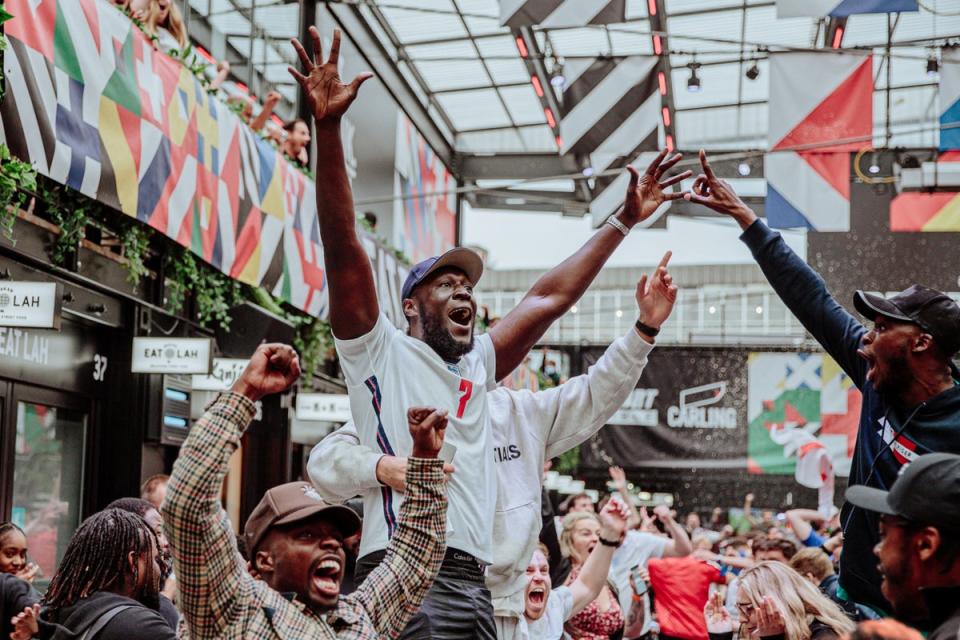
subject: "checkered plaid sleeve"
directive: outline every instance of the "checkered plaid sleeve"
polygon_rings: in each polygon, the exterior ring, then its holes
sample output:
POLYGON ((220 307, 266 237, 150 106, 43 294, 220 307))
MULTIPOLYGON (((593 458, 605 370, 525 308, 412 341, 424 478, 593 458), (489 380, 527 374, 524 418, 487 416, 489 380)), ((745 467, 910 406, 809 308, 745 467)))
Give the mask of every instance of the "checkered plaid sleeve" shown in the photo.
POLYGON ((378 633, 391 638, 397 637, 414 613, 418 611, 439 570, 444 556, 447 502, 442 460, 434 459, 409 458, 406 474, 406 491, 400 510, 398 527, 388 547, 383 561, 368 577, 352 597, 365 608, 378 633))
POLYGON ((174 465, 166 497, 162 507, 165 531, 170 543, 179 592, 179 606, 192 638, 218 638, 235 617, 241 613, 243 604, 253 597, 253 582, 237 549, 235 536, 220 501, 222 483, 227 471, 229 458, 239 445, 240 436, 255 414, 255 404, 240 394, 226 393, 217 398, 191 430, 174 465))

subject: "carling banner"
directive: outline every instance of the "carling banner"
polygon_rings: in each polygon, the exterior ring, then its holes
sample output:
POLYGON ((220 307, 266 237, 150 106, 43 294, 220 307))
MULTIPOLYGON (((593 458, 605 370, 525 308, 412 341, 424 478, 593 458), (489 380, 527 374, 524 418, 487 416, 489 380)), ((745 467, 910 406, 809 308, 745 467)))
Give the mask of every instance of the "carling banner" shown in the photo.
MULTIPOLYGON (((581 446, 581 467, 605 469, 613 464, 627 468, 652 467, 746 470, 746 396, 745 355, 742 350, 721 348, 662 348, 652 352, 637 386, 622 407, 599 433, 581 446)), ((602 350, 592 349, 583 353, 584 370, 602 355, 602 350)))
POLYGON ((426 258, 438 255, 454 247, 456 243, 456 179, 407 118, 401 112, 398 116, 395 167, 394 243, 416 263, 426 258))
POLYGON ((770 55, 769 137, 770 151, 765 157, 765 176, 769 186, 764 210, 772 227, 805 228, 818 231, 848 231, 850 216, 850 153, 870 144, 873 124, 872 110, 873 98, 872 56, 826 52, 789 52, 770 55))
POLYGON ((192 74, 180 63, 156 51, 144 34, 107 0, 5 0, 6 10, 16 16, 4 25, 9 46, 3 61, 8 86, 2 105, 2 139, 16 155, 32 163, 38 171, 160 231, 224 273, 247 284, 262 286, 304 311, 323 318, 327 311, 327 291, 312 181, 285 161, 275 148, 250 131, 225 105, 206 93, 192 74))

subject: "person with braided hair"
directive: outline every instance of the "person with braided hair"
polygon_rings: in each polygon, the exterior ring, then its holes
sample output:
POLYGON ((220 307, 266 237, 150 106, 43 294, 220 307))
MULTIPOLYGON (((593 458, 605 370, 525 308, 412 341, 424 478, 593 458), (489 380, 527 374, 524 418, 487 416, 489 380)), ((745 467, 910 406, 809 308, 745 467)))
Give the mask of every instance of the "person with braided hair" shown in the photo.
POLYGON ((139 515, 119 509, 106 509, 86 519, 72 537, 60 565, 39 605, 26 608, 14 618, 13 640, 25 640, 37 635, 47 640, 64 640, 82 638, 101 640, 172 640, 176 635, 158 611, 160 580, 163 570, 157 535, 139 515))
MULTIPOLYGON (((25 534, 17 525, 11 522, 0 523, 0 638, 8 638, 12 630, 11 617, 25 608, 31 606, 39 600, 39 596, 25 578, 29 568, 26 558, 27 547, 25 534)), ((35 567, 29 574, 31 578, 36 571, 35 567)))

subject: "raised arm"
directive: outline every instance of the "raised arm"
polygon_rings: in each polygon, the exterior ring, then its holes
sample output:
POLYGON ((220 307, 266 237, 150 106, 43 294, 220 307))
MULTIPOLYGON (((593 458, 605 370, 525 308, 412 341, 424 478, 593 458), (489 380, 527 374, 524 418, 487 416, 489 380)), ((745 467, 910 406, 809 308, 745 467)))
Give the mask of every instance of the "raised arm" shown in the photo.
POLYGON ((663 557, 681 557, 689 555, 693 550, 690 538, 686 531, 674 518, 669 508, 664 505, 658 505, 654 510, 654 514, 663 524, 666 531, 672 540, 664 547, 663 557))
POLYGON ((191 429, 174 465, 162 510, 164 518, 164 530, 169 541, 180 595, 178 607, 183 614, 192 637, 220 637, 233 619, 235 612, 253 592, 253 580, 246 570, 246 563, 237 551, 236 538, 220 501, 223 480, 227 472, 230 457, 239 445, 240 437, 256 412, 255 402, 265 395, 285 390, 300 376, 299 362, 293 349, 286 345, 266 344, 260 346, 230 392, 219 397, 191 429))
POLYGON ((379 309, 371 265, 358 236, 351 188, 346 168, 340 128, 342 117, 356 97, 361 84, 373 75, 369 73, 361 73, 349 84, 342 83, 337 67, 340 45, 340 31, 335 29, 329 59, 323 63, 321 39, 316 27, 310 27, 314 56, 312 61, 298 39, 291 40, 305 73, 289 68, 291 74, 301 86, 315 119, 317 147, 322 150, 317 159, 316 200, 326 273, 329 280, 330 320, 333 333, 338 339, 352 339, 366 334, 375 326, 379 309))
POLYGON ((819 511, 811 509, 795 509, 789 510, 785 513, 786 519, 792 528, 794 533, 801 543, 807 540, 814 531, 814 529, 811 523, 816 522, 821 522, 824 520, 823 516, 819 511))
POLYGON ((628 520, 629 528, 634 528, 642 523, 642 518, 640 513, 633 501, 629 491, 627 480, 624 470, 618 466, 612 466, 608 470, 616 489, 625 505, 628 510, 629 516, 628 520))
POLYGON ((706 158, 705 152, 700 150, 702 172, 694 183, 692 192, 685 194, 685 198, 733 218, 744 231, 740 238, 747 244, 770 284, 784 303, 811 334, 846 372, 859 388, 865 380, 867 364, 856 355, 866 328, 831 296, 822 278, 786 245, 779 233, 771 231, 738 196, 727 182, 716 177, 706 158))
MULTIPOLYGON (((573 605, 569 617, 574 616, 597 598, 607 580, 614 551, 616 547, 598 543, 590 554, 577 578, 569 587, 573 598, 573 605)), ((601 523, 600 538, 607 541, 619 543, 626 532, 629 513, 625 505, 617 500, 609 500, 599 515, 601 523)))
POLYGON ((386 550, 385 558, 370 574, 353 596, 364 606, 380 636, 394 637, 405 627, 410 618, 420 607, 439 570, 444 555, 447 503, 442 461, 437 459, 442 445, 447 424, 447 412, 423 407, 408 410, 408 421, 413 442, 412 453, 407 465, 406 483, 408 490, 400 509, 398 527, 386 550))
POLYGON ((263 107, 255 118, 251 122, 249 126, 254 131, 260 131, 269 119, 281 98, 281 94, 276 91, 270 91, 266 96, 263 107))
MULTIPOLYGON (((496 353, 496 379, 501 379, 512 372, 555 320, 559 318, 580 298, 626 235, 610 224, 604 224, 578 251, 540 278, 516 307, 489 331, 496 353)), ((628 229, 651 216, 662 203, 683 197, 682 193, 665 193, 665 189, 692 174, 688 171, 661 181, 663 174, 682 159, 679 154, 664 163, 667 151, 662 151, 641 176, 635 168, 628 166, 631 176, 623 208, 614 217, 628 229)))

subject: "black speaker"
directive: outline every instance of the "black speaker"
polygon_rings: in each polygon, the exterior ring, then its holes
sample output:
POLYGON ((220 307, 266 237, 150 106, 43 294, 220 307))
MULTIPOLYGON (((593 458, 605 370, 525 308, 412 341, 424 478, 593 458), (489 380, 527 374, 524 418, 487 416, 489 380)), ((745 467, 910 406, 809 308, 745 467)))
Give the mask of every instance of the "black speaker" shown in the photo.
POLYGON ((256 349, 258 345, 264 342, 277 342, 292 345, 295 335, 295 327, 284 319, 250 302, 244 302, 243 304, 233 307, 229 312, 231 320, 229 330, 217 329, 216 334, 217 345, 225 357, 248 358, 256 349))

